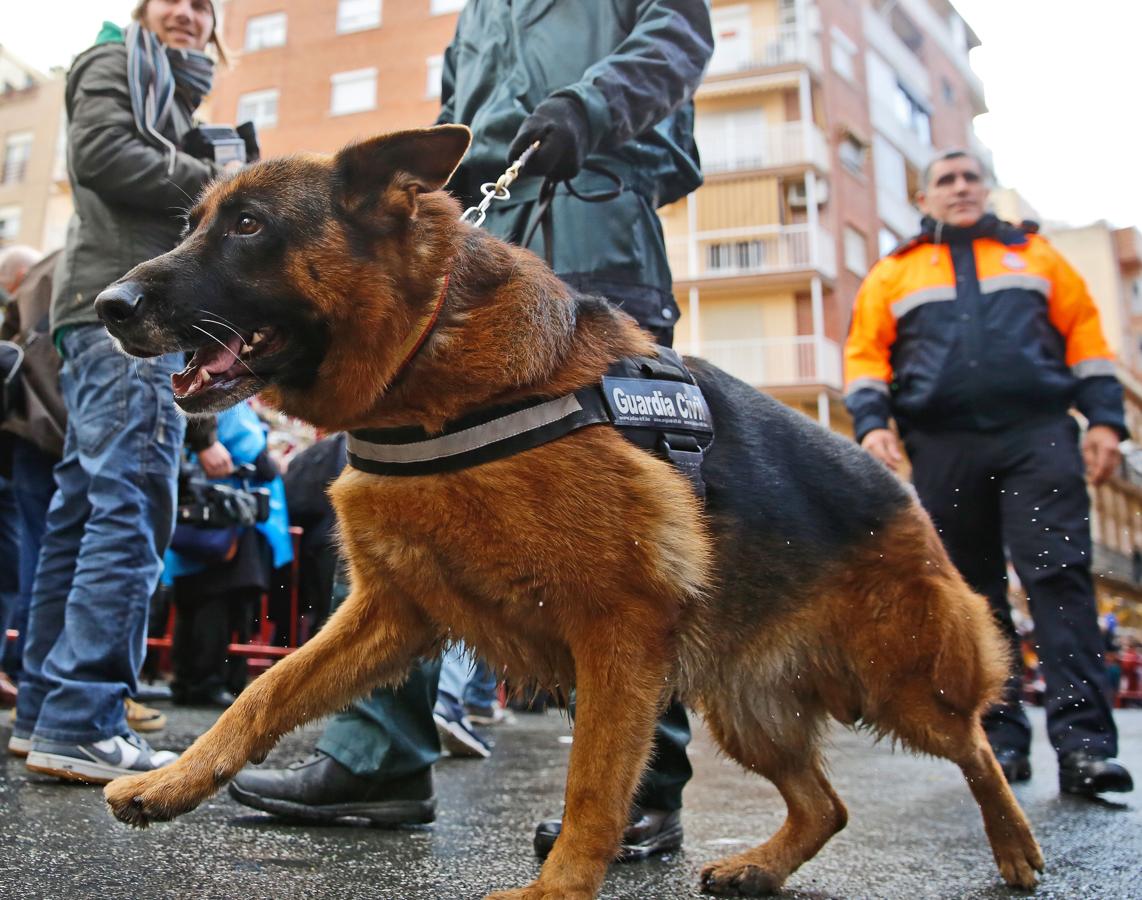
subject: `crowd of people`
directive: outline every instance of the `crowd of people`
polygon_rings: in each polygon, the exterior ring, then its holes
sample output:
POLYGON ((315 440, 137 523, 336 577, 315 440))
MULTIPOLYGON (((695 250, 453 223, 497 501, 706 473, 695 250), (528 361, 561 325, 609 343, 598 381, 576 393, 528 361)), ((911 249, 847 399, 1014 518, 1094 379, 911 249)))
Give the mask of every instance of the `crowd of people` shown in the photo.
MULTIPOLYGON (((94 297, 135 265, 175 247, 183 225, 177 211, 210 180, 246 163, 218 160, 189 136, 216 64, 225 60, 211 0, 140 0, 126 29, 106 25, 95 45, 75 59, 67 80, 68 165, 76 211, 63 252, 44 257, 26 247, 0 254, 1 285, 12 296, 4 329, 22 350, 20 395, 4 407, 0 527, 0 581, 6 625, 19 635, 4 645, 3 667, 16 708, 7 747, 34 771, 94 783, 167 765, 176 755, 152 749, 140 733, 161 727, 161 714, 135 702, 155 593, 164 585, 175 606, 174 700, 226 707, 245 684, 246 672, 225 647, 248 634, 258 599, 277 585, 294 552, 288 524, 301 524, 301 588, 317 618, 346 595, 325 488, 345 464, 345 439, 330 434, 282 466, 257 410, 247 404, 189 427, 172 403, 170 377, 184 367, 180 354, 134 361, 120 353, 94 314, 94 297)), ((1119 762, 1092 584, 1086 477, 1096 484, 1112 475, 1126 430, 1120 389, 1093 303, 1080 278, 1030 225, 1008 225, 985 211, 987 185, 981 162, 968 152, 938 154, 923 176, 924 229, 873 268, 857 297, 846 352, 847 399, 859 444, 893 469, 907 452, 916 489, 966 579, 987 599, 1021 659, 1006 590, 1008 557, 1027 590, 1061 790, 1084 795, 1132 789, 1130 775, 1119 762), (1075 407, 1088 423, 1081 437, 1075 407)), ((618 304, 669 347, 678 316, 657 207, 683 198, 701 184, 691 101, 714 47, 708 11, 703 3, 630 1, 530 21, 508 0, 488 0, 465 8, 445 57, 440 121, 472 127, 473 147, 448 187, 468 205, 528 147, 539 141, 508 201, 490 206, 483 228, 539 252, 570 286, 618 304), (557 43, 558 66, 535 57, 557 43)), ((284 769, 251 768, 236 777, 230 792, 240 804, 295 818, 333 822, 349 814, 385 824, 433 820, 432 768, 443 752, 486 758, 491 747, 472 723, 498 721, 497 675, 461 646, 420 665, 399 689, 377 691, 330 719, 310 758, 284 769)), ((620 858, 637 859, 681 845, 682 790, 689 778, 687 710, 676 700, 659 717, 652 760, 632 807, 620 858)), ((987 733, 1010 782, 1030 778, 1030 725, 1020 705, 1021 679, 1014 668, 1006 697, 987 717, 987 733)), ((544 857, 561 831, 557 817, 537 826, 534 847, 544 857)))

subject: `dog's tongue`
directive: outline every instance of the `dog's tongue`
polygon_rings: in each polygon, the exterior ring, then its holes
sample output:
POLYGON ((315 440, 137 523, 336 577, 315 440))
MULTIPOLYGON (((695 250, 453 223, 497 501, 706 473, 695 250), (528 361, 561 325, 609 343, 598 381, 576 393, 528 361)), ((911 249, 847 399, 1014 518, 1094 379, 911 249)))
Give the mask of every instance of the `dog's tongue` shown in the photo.
POLYGON ((216 344, 197 350, 184 370, 172 376, 172 386, 177 396, 184 397, 194 393, 206 385, 211 377, 225 373, 237 362, 243 343, 239 336, 233 336, 224 344, 216 344))

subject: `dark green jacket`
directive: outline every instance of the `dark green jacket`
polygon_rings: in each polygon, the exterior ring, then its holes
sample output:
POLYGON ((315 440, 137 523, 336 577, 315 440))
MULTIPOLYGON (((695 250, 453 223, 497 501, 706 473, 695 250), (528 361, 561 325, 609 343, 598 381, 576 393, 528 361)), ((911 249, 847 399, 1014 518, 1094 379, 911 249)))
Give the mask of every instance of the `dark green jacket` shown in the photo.
MULTIPOLYGON (((127 79, 127 50, 123 43, 98 44, 78 57, 69 72, 65 98, 68 121, 68 170, 76 212, 69 224, 65 250, 56 272, 51 315, 52 334, 67 326, 99 322, 92 305, 97 294, 136 265, 172 249, 179 241, 186 211, 205 184, 219 171, 215 164, 177 152, 173 171, 168 171, 169 153, 144 141, 134 125, 127 79)), ((193 125, 192 110, 178 94, 172 117, 163 135, 177 145, 193 125)))
MULTIPOLYGON (((693 96, 714 47, 709 12, 702 0, 471 0, 461 12, 453 41, 444 55, 441 122, 461 122, 474 130, 473 146, 449 187, 468 204, 479 200, 479 184, 495 181, 508 165, 508 148, 527 115, 548 96, 572 96, 581 101, 587 112, 591 153, 587 160, 620 176, 626 189, 619 198, 598 204, 578 200, 561 187, 552 204, 554 267, 559 275, 583 290, 605 294, 649 327, 673 326, 677 313, 657 208, 691 193, 702 181, 693 133, 693 96)), ((533 177, 517 180, 510 200, 493 202, 484 228, 518 244, 529 225, 542 179, 533 177)), ((585 170, 571 182, 581 195, 612 189, 612 182, 585 170)), ((542 256, 544 250, 541 229, 528 246, 542 256)))

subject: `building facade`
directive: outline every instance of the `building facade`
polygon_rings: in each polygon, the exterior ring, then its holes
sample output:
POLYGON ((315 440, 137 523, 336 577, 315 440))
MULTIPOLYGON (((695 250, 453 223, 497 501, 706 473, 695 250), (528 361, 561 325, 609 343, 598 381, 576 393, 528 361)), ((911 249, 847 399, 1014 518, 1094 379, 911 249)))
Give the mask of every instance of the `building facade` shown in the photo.
POLYGON ((4 47, 0 46, 0 208, 0 245, 25 244, 43 250, 51 250, 63 244, 71 211, 70 189, 66 175, 63 100, 65 82, 62 72, 43 74, 22 61, 4 47))

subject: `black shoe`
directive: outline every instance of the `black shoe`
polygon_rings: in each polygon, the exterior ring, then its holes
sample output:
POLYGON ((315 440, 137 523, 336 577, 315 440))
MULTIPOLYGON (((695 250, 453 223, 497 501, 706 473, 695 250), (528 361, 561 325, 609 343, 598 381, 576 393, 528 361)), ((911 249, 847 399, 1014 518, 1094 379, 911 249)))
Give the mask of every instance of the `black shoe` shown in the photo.
MULTIPOLYGON (((617 862, 630 862, 644 860, 650 856, 678 849, 682 846, 683 834, 679 811, 646 810, 635 807, 632 811, 629 823, 623 834, 621 846, 615 858, 617 862)), ((540 822, 536 829, 534 840, 534 849, 540 860, 546 859, 561 832, 562 822, 559 818, 540 822)))
POLYGON ((171 698, 175 706, 210 707, 225 709, 235 703, 235 696, 228 691, 221 687, 211 690, 184 690, 176 687, 172 692, 171 698))
POLYGON ((357 775, 325 753, 318 751, 309 758, 283 769, 265 769, 249 768, 238 774, 229 786, 230 795, 241 804, 283 817, 310 822, 332 822, 344 818, 367 819, 371 824, 388 827, 430 823, 436 818, 431 768, 400 778, 383 781, 357 775))
POLYGON ((1025 753, 1012 749, 998 749, 994 751, 996 759, 1008 783, 1013 784, 1030 780, 1032 772, 1029 756, 1025 753))
POLYGON ((1133 790, 1132 778, 1126 768, 1116 761, 1099 754, 1081 750, 1069 753, 1060 758, 1059 763, 1060 792, 1085 796, 1093 796, 1105 792, 1129 792, 1133 790))

